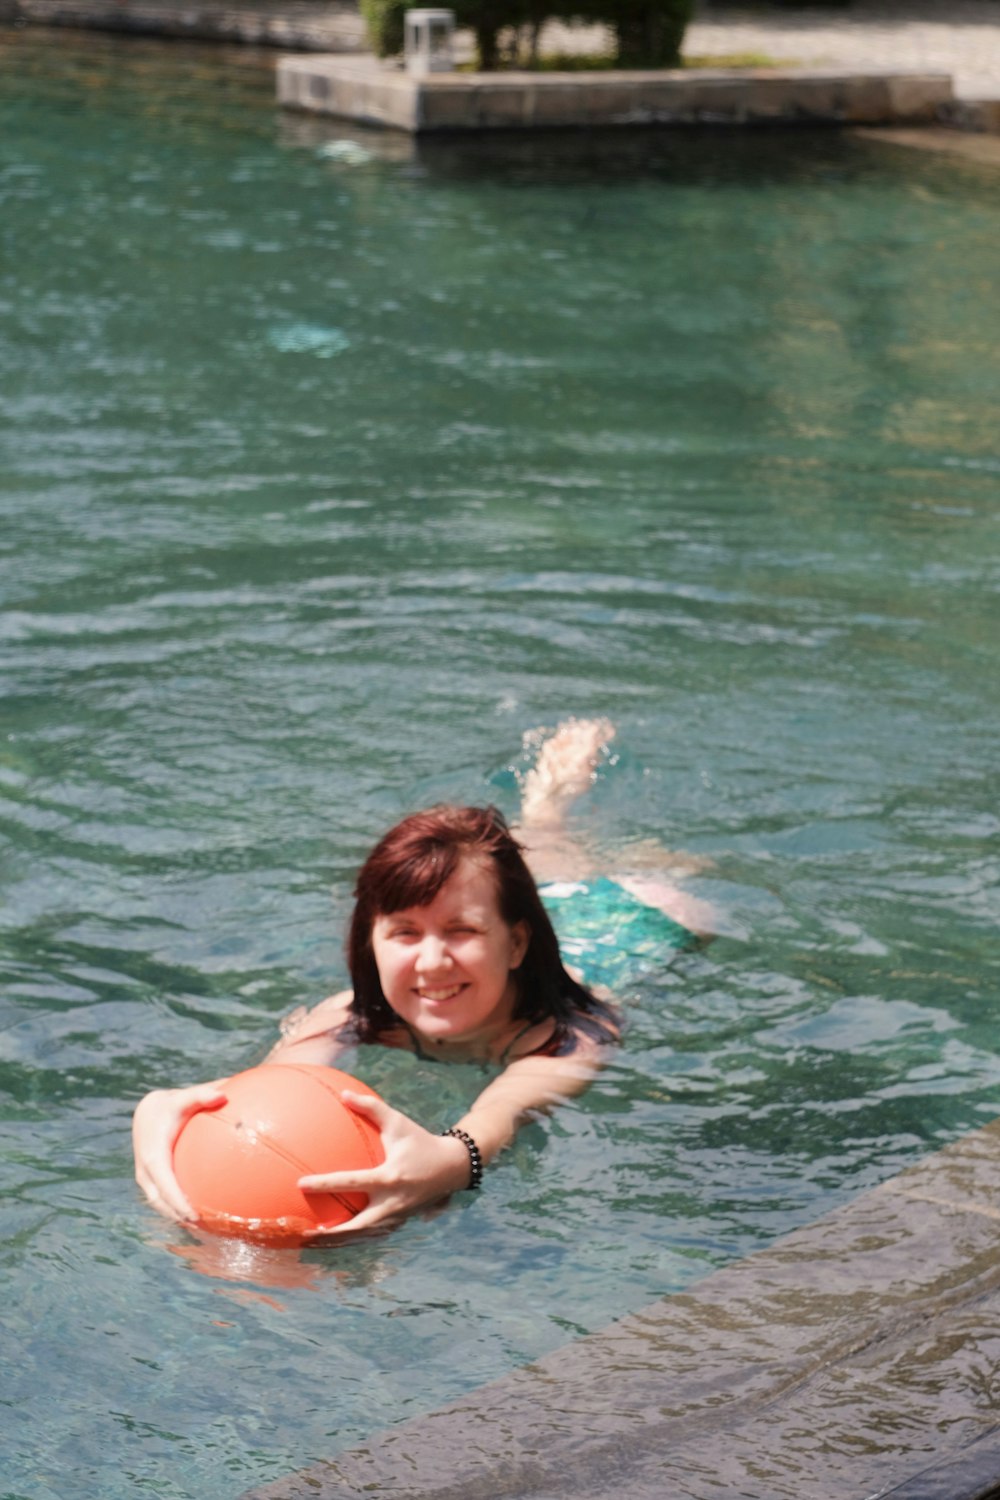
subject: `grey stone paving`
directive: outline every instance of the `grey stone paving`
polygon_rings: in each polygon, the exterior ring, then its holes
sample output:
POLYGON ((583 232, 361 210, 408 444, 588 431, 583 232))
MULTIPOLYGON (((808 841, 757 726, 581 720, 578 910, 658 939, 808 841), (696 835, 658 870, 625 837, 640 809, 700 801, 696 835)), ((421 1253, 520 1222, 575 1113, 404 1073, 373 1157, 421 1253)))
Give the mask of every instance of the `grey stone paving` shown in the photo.
POLYGON ((948 72, 959 97, 1000 99, 1000 0, 858 0, 844 9, 780 9, 753 12, 705 2, 685 38, 685 50, 690 56, 724 52, 760 52, 810 66, 840 66, 850 69, 948 72))
POLYGON ((978 1500, 1000 1487, 1000 1209, 1000 1122, 996 1122, 773 1246, 423 1418, 401 1424, 348 1452, 247 1493, 242 1500, 340 1500, 369 1495, 404 1500, 785 1500, 978 1500))

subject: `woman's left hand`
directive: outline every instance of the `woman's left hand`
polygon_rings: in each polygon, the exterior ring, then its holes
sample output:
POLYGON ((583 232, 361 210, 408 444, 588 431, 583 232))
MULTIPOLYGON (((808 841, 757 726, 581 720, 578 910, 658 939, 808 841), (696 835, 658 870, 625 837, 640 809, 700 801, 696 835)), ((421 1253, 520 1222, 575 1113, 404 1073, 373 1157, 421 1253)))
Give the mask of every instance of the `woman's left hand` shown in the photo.
POLYGON ((374 1168, 311 1174, 299 1179, 298 1186, 306 1193, 361 1191, 368 1195, 368 1205, 345 1224, 318 1228, 307 1235, 310 1240, 341 1238, 372 1230, 387 1230, 410 1214, 439 1201, 468 1185, 470 1170, 468 1150, 457 1138, 433 1135, 403 1113, 392 1108, 381 1099, 345 1090, 342 1096, 344 1103, 374 1124, 380 1132, 385 1153, 385 1162, 374 1168))

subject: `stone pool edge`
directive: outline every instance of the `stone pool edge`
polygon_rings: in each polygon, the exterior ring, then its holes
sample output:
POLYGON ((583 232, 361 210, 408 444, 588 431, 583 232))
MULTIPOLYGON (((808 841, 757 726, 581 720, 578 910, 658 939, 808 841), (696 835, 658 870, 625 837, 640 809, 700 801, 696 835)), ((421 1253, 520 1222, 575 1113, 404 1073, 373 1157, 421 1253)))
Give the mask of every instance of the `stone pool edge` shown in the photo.
POLYGON ((284 55, 277 62, 277 96, 283 107, 416 134, 428 132, 667 125, 733 125, 819 123, 854 126, 940 124, 956 106, 952 80, 948 73, 852 72, 795 68, 664 70, 649 71, 448 73, 419 77, 369 55, 330 54, 284 55))
POLYGON ((244 1493, 240 1500, 341 1500, 351 1495, 390 1494, 398 1500, 601 1500, 626 1493, 630 1500, 661 1500, 664 1494, 714 1500, 721 1494, 753 1494, 760 1500, 872 1500, 879 1495, 902 1500, 979 1500, 1000 1493, 1000 1414, 991 1391, 1000 1353, 1000 1119, 759 1252, 426 1416, 407 1421, 332 1459, 244 1493))

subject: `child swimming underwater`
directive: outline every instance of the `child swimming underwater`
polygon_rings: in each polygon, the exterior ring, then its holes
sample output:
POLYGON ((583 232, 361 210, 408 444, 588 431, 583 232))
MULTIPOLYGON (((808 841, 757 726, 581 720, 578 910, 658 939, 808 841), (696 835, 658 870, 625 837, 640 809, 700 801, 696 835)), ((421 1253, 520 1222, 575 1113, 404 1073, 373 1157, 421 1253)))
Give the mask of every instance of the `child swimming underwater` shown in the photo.
MULTIPOLYGON (((620 1031, 615 1005, 565 966, 547 907, 582 906, 605 949, 616 946, 615 931, 660 920, 659 945, 682 947, 707 928, 707 909, 655 876, 592 879, 587 856, 567 834, 564 814, 592 782, 599 759, 615 731, 607 720, 568 720, 545 742, 524 782, 520 823, 511 831, 496 808, 437 807, 406 817, 379 841, 359 871, 347 947, 352 987, 287 1018, 267 1062, 335 1065, 350 1046, 372 1042, 413 1051, 426 1059, 487 1062, 501 1069, 449 1132, 436 1136, 382 1100, 348 1092, 344 1100, 379 1127, 386 1155, 381 1166, 357 1171, 320 1173, 301 1178, 300 1187, 313 1192, 365 1191, 369 1204, 347 1225, 316 1230, 323 1241, 387 1227, 461 1189, 478 1186, 483 1170, 508 1144, 525 1118, 585 1090, 620 1031)), ((153 1092, 139 1102, 132 1124, 137 1181, 156 1210, 183 1223, 195 1217, 172 1171, 173 1147, 189 1116, 224 1103, 226 1079, 208 1084, 153 1092)))

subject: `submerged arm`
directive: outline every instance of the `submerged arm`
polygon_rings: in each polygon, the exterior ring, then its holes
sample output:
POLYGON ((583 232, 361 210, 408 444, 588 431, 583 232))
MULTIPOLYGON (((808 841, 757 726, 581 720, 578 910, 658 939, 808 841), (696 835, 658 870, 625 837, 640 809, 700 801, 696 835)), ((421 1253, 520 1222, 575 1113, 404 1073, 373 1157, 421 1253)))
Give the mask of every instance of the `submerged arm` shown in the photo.
POLYGON ((567 1056, 528 1056, 511 1062, 501 1075, 485 1088, 457 1125, 473 1137, 486 1163, 492 1160, 513 1140, 519 1127, 528 1119, 584 1092, 600 1069, 603 1050, 594 1043, 580 1038, 575 1051, 567 1056))

